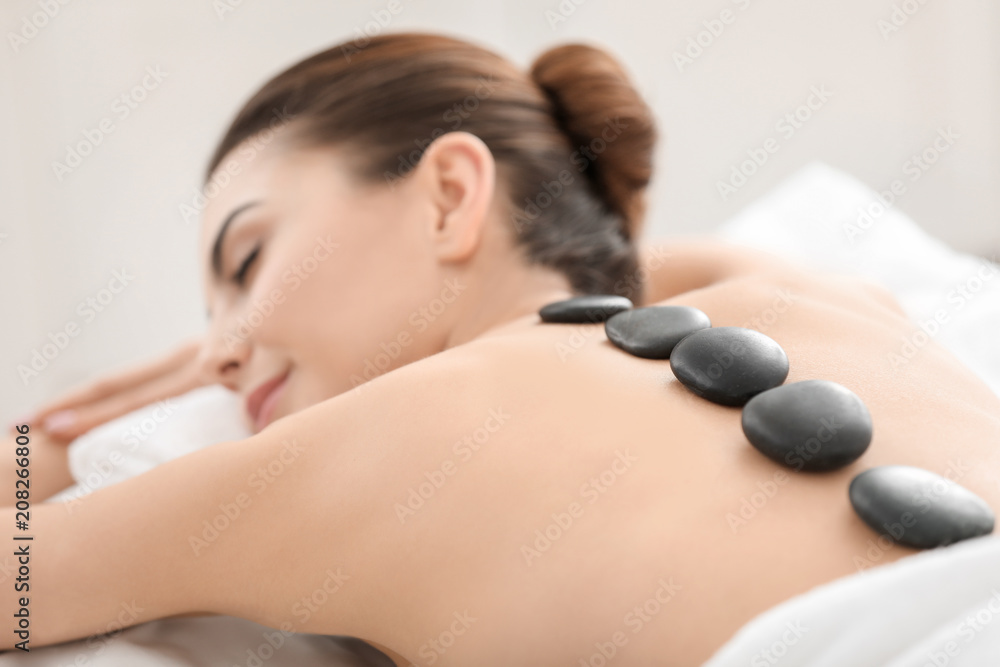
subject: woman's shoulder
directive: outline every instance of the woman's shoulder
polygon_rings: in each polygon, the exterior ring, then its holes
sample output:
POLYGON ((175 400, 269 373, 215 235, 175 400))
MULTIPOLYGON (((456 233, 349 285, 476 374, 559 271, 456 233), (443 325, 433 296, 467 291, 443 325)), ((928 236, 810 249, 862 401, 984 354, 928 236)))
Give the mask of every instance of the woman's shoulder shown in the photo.
POLYGON ((783 314, 835 317, 840 313, 850 314, 851 318, 860 318, 875 326, 904 327, 910 324, 908 316, 892 292, 880 283, 862 276, 808 268, 796 265, 779 264, 764 270, 737 274, 707 285, 655 301, 648 305, 689 305, 701 308, 711 315, 716 326, 745 326, 763 316, 773 316, 773 310, 783 314))
POLYGON ((647 304, 666 303, 692 296, 736 297, 741 299, 772 296, 782 290, 788 294, 800 294, 816 301, 856 310, 877 309, 873 314, 905 319, 906 314, 890 290, 876 281, 854 274, 839 273, 822 269, 776 254, 709 236, 659 240, 641 245, 638 250, 640 261, 640 276, 643 280, 647 304))

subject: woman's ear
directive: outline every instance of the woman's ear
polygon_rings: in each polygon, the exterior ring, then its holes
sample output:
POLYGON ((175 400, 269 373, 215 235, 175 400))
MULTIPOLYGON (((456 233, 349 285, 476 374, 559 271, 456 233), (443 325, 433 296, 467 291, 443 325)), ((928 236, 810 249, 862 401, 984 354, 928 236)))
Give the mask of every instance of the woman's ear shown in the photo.
POLYGON ((473 255, 479 246, 484 226, 487 222, 495 190, 495 162, 490 150, 480 138, 467 132, 456 131, 446 133, 438 137, 427 147, 417 166, 422 184, 426 187, 436 213, 428 229, 433 247, 439 259, 450 262, 464 261, 473 255))

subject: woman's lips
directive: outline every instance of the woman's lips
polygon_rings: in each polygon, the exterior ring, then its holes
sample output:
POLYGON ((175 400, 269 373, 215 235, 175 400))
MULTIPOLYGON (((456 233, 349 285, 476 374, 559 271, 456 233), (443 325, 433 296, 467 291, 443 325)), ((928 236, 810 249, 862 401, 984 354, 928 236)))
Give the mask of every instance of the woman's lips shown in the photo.
POLYGON ((271 420, 275 406, 285 389, 288 371, 263 383, 248 396, 246 403, 248 413, 253 421, 257 432, 261 431, 271 420))

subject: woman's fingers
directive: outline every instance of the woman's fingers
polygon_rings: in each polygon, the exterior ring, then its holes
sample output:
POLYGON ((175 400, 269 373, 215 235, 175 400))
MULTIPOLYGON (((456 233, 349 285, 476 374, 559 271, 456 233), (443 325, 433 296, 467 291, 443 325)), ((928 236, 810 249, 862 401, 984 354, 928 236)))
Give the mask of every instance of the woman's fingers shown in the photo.
POLYGON ((42 419, 52 413, 72 407, 84 405, 133 388, 173 372, 193 360, 200 350, 200 338, 186 342, 162 357, 105 377, 68 393, 62 398, 43 407, 34 414, 37 418, 42 419))
POLYGON ((43 428, 48 433, 63 439, 71 439, 79 436, 93 428, 149 404, 183 394, 202 385, 200 378, 192 367, 185 367, 170 375, 163 377, 129 391, 111 395, 101 400, 56 413, 44 422, 43 428))
POLYGON ((200 337, 188 340, 168 353, 151 361, 100 379, 70 392, 15 423, 26 423, 63 438, 76 437, 97 425, 153 401, 178 395, 203 384, 197 378, 196 365, 201 343, 200 337))

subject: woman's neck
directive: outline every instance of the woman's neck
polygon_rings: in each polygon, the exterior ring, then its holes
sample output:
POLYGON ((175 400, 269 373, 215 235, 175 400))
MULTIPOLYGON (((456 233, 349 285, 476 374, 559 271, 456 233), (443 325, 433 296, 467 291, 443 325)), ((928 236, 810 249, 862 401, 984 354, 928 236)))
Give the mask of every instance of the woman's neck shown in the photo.
POLYGON ((455 324, 447 334, 443 350, 485 337, 510 333, 531 325, 536 321, 538 310, 546 304, 573 296, 569 283, 563 275, 547 268, 532 267, 519 272, 493 272, 488 280, 482 281, 466 303, 466 307, 455 324))

